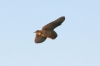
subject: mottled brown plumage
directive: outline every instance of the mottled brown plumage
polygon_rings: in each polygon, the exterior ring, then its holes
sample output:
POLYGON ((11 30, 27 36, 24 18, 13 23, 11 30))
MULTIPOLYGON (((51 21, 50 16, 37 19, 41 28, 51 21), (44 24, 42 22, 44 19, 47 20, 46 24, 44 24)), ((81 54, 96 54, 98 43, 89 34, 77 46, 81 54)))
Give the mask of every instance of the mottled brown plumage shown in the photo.
POLYGON ((42 30, 38 30, 34 33, 36 33, 35 42, 36 43, 40 43, 44 42, 47 38, 55 39, 57 37, 57 33, 54 31, 54 29, 62 24, 63 21, 64 23, 65 17, 63 16, 49 23, 42 28, 42 30))

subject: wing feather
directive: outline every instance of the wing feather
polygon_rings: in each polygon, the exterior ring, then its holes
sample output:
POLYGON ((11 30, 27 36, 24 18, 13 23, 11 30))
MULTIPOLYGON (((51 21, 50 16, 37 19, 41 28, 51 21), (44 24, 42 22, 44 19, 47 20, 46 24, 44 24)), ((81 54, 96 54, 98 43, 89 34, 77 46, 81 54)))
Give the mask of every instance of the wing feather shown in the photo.
POLYGON ((42 30, 53 30, 57 27, 62 24, 63 21, 64 23, 65 17, 63 16, 51 22, 43 27, 42 30))
POLYGON ((40 35, 36 34, 35 41, 34 39, 35 43, 40 43, 44 42, 47 38, 40 35))

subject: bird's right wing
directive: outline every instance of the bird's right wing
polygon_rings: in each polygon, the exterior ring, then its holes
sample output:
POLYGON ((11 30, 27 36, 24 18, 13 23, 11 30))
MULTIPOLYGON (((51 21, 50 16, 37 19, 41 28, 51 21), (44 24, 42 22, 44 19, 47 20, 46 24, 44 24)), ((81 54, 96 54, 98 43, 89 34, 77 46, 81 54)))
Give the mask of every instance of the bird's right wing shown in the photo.
POLYGON ((34 43, 40 43, 44 42, 47 38, 37 34, 36 32, 36 36, 34 41, 36 42, 34 43))
POLYGON ((62 24, 62 23, 65 19, 65 17, 63 16, 61 17, 60 17, 57 19, 51 22, 43 27, 42 30, 52 30, 56 28, 57 27, 62 24))

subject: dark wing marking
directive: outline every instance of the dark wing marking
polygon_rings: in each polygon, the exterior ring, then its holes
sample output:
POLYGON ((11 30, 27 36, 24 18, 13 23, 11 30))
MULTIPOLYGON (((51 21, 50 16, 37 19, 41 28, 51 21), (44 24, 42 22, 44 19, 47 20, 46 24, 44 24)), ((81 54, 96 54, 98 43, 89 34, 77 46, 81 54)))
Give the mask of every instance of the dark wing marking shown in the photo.
POLYGON ((58 35, 57 34, 54 30, 49 37, 48 35, 49 38, 56 39, 58 35))
POLYGON ((46 25, 41 29, 44 30, 52 30, 56 28, 57 27, 62 24, 62 23, 65 19, 65 17, 63 16, 59 18, 46 25))
POLYGON ((47 38, 40 35, 36 34, 35 41, 35 43, 40 43, 44 42, 47 38))
POLYGON ((56 32, 54 30, 52 35, 54 40, 55 38, 56 40, 57 35, 58 36, 56 32))

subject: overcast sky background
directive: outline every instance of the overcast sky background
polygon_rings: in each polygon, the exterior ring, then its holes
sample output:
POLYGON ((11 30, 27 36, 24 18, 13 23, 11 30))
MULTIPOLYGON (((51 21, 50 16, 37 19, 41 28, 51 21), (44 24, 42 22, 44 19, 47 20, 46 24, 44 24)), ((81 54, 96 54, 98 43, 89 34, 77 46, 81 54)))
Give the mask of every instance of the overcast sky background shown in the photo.
POLYGON ((100 66, 100 0, 0 0, 0 45, 0 66, 100 66), (34 43, 35 33, 32 32, 36 32, 34 31, 41 29, 42 27, 43 26, 52 21, 60 17, 65 15, 66 19, 63 24, 55 29, 55 30, 58 34, 58 37, 54 40, 48 39, 44 42, 40 44, 36 44, 34 43))

